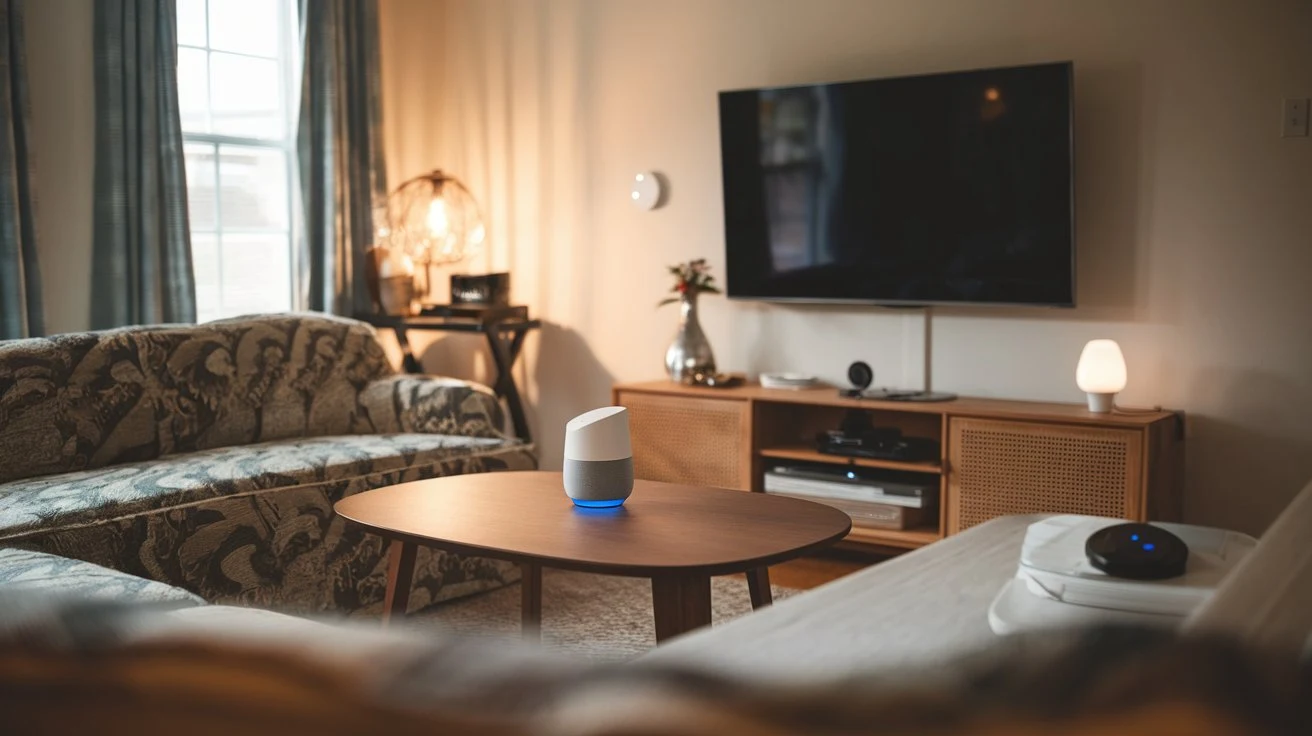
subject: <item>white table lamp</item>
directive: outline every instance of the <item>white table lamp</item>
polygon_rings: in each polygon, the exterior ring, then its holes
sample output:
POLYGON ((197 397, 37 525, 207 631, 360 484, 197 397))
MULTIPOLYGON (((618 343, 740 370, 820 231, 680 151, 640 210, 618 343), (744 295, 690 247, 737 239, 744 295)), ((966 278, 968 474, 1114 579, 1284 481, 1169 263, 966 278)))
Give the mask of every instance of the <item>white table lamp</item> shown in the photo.
POLYGON ((1081 353, 1076 373, 1076 381, 1079 388, 1087 393, 1089 411, 1097 413, 1109 413, 1113 410, 1115 394, 1123 390, 1127 382, 1127 371, 1125 362, 1120 346, 1112 339, 1096 339, 1088 342, 1081 353))

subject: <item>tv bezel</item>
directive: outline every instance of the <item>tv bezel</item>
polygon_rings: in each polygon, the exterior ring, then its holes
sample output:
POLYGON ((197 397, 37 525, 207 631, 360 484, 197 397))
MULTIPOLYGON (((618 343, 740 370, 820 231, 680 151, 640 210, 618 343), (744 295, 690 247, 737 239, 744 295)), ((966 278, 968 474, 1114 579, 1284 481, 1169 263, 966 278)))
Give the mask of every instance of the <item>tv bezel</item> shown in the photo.
POLYGON ((724 90, 717 93, 717 118, 720 148, 722 207, 724 213, 725 295, 728 300, 787 304, 850 305, 902 307, 960 306, 975 307, 992 307, 1075 308, 1077 304, 1077 260, 1075 179, 1075 92, 1073 59, 996 67, 983 67, 950 71, 830 81, 826 82, 724 90), (723 121, 720 115, 722 97, 726 94, 821 87, 837 84, 849 84, 997 71, 1006 71, 1058 65, 1066 67, 1068 91, 1068 125, 1070 233, 1070 300, 1066 302, 1025 302, 946 300, 910 300, 866 298, 794 297, 758 296, 733 292, 733 280, 729 276, 729 218, 724 204, 729 198, 726 170, 723 121))

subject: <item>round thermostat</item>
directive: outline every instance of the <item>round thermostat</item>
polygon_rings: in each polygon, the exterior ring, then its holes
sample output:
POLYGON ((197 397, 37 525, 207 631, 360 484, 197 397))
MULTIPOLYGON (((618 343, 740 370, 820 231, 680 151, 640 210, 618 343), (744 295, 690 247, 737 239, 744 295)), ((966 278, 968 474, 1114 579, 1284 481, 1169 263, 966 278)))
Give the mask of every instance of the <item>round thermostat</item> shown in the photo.
POLYGON ((630 199, 634 205, 644 210, 652 210, 659 206, 662 193, 662 187, 659 179, 653 171, 644 171, 635 175, 631 185, 630 199))

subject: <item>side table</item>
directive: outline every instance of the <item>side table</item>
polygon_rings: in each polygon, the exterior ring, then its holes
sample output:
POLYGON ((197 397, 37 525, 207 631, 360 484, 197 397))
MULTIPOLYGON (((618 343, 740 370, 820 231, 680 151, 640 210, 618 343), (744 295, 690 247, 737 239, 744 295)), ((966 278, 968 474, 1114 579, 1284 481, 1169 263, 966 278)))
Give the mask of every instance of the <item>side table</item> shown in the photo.
POLYGON ((409 373, 422 373, 422 369, 410 346, 407 335, 410 330, 479 333, 485 335, 494 366, 492 388, 496 396, 506 402, 516 435, 525 442, 531 442, 532 438, 512 368, 522 349, 525 337, 528 332, 541 326, 540 320, 528 318, 527 307, 487 310, 471 316, 468 311, 441 307, 426 309, 430 313, 422 316, 396 316, 377 314, 357 315, 355 318, 381 328, 387 328, 393 331, 403 355, 403 367, 409 373))

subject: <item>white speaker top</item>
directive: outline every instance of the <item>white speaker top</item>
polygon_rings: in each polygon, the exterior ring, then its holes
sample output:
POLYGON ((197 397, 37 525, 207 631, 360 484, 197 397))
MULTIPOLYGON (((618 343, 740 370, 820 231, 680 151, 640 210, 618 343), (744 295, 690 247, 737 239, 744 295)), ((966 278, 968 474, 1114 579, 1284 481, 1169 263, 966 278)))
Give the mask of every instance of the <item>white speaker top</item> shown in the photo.
POLYGON ((627 408, 613 406, 595 409, 575 417, 567 423, 564 447, 564 459, 586 461, 611 461, 632 457, 627 408))

